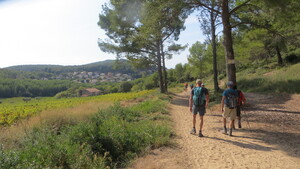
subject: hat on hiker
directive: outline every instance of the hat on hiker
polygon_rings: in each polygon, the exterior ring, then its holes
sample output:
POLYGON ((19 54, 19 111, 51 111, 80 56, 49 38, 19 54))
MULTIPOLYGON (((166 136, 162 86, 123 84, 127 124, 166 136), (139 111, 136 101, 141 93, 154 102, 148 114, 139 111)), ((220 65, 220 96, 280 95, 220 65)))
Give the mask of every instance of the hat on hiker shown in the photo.
POLYGON ((227 84, 227 86, 233 86, 233 82, 232 81, 228 81, 227 84))
POLYGON ((197 79, 196 82, 196 84, 201 84, 203 82, 199 79, 197 79))

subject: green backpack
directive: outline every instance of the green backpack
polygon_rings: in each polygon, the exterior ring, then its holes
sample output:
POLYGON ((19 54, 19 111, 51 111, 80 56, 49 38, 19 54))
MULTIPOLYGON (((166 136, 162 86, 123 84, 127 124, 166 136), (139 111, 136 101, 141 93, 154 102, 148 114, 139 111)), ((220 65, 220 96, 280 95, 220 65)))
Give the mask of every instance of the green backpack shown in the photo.
POLYGON ((205 105, 206 99, 204 93, 202 89, 202 87, 196 87, 195 89, 194 87, 194 92, 193 99, 194 105, 198 106, 202 106, 205 105))

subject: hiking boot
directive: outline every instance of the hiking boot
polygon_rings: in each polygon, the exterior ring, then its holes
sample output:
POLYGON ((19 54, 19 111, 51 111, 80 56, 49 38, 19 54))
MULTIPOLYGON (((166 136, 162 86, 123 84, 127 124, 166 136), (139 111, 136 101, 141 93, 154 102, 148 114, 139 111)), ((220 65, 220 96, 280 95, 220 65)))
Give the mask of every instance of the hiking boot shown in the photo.
POLYGON ((232 133, 232 129, 229 129, 229 136, 233 136, 232 133))
POLYGON ((196 134, 196 129, 194 128, 193 127, 190 133, 191 134, 196 134))
POLYGON ((203 132, 199 132, 199 136, 198 134, 199 137, 203 137, 205 136, 201 133, 203 132))
POLYGON ((242 122, 238 122, 238 128, 242 128, 241 123, 242 122))
POLYGON ((222 131, 222 135, 223 134, 227 135, 227 129, 225 127, 222 131))

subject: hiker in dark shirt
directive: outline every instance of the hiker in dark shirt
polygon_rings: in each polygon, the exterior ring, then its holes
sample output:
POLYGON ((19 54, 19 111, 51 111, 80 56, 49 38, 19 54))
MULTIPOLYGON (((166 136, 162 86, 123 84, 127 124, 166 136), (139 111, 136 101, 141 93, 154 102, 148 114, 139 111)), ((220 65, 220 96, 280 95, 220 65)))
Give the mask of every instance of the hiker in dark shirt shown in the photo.
MULTIPOLYGON (((237 90, 239 96, 238 98, 238 102, 236 110, 237 114, 236 114, 238 121, 238 128, 242 128, 241 121, 241 109, 242 105, 244 105, 246 101, 246 99, 242 91, 237 89, 237 88, 236 84, 233 88, 233 89, 237 90)), ((235 124, 233 128, 235 129, 235 124)))
POLYGON ((194 84, 190 84, 190 89, 192 90, 194 88, 194 84))
POLYGON ((188 83, 185 83, 184 86, 184 91, 186 91, 187 93, 188 83))
POLYGON ((237 91, 233 89, 233 83, 232 81, 228 81, 227 85, 228 87, 229 88, 225 90, 222 95, 221 108, 221 112, 222 112, 224 128, 222 133, 225 134, 229 134, 227 135, 232 136, 232 132, 234 120, 236 117, 236 108, 238 96, 238 92, 237 91), (226 118, 230 118, 229 131, 229 133, 227 133, 226 122, 226 118), (224 107, 225 105, 225 109, 224 111, 224 107))
POLYGON ((193 127, 190 133, 192 134, 196 134, 196 128, 195 128, 197 112, 200 116, 200 124, 199 137, 203 137, 202 131, 203 125, 203 117, 206 111, 206 107, 208 106, 209 100, 209 95, 208 90, 201 87, 201 83, 202 83, 200 79, 197 79, 196 82, 196 87, 192 89, 189 101, 189 104, 190 112, 192 112, 193 116, 193 127))

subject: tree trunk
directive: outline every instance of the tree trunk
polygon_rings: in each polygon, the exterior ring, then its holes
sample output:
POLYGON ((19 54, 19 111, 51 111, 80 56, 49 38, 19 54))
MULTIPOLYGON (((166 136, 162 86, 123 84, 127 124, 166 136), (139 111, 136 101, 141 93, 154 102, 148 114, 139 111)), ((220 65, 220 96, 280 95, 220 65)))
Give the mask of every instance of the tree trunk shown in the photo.
POLYGON ((165 93, 164 85, 163 81, 162 66, 161 52, 160 48, 160 44, 158 41, 157 46, 157 61, 158 71, 159 79, 160 93, 165 93))
POLYGON ((224 39, 223 44, 225 49, 226 65, 226 69, 228 81, 232 81, 236 86, 236 70, 234 56, 233 44, 231 28, 230 20, 230 16, 228 4, 228 0, 223 0, 222 3, 222 17, 223 31, 224 39))
POLYGON ((280 50, 279 46, 277 44, 276 49, 276 50, 278 61, 278 65, 282 65, 283 63, 283 62, 280 50))
POLYGON ((215 91, 219 91, 218 80, 217 62, 217 56, 216 39, 216 32, 215 34, 216 30, 214 29, 216 29, 214 17, 214 13, 211 9, 210 13, 211 31, 212 42, 213 58, 213 64, 214 80, 214 89, 215 91))
POLYGON ((164 86, 165 92, 168 92, 168 86, 167 73, 165 63, 165 56, 163 48, 163 44, 161 41, 161 53, 163 65, 163 71, 164 77, 163 75, 164 79, 163 78, 164 82, 164 86))

